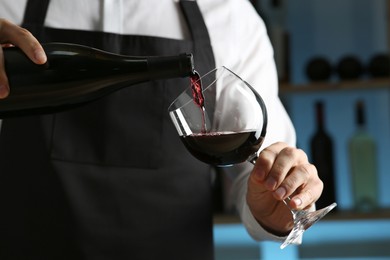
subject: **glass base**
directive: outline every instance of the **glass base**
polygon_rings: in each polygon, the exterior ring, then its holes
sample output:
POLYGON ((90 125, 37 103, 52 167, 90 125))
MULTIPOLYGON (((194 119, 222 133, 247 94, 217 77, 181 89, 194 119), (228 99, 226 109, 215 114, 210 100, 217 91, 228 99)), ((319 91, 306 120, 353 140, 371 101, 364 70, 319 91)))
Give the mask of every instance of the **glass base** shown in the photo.
POLYGON ((313 212, 309 212, 304 210, 298 211, 296 211, 293 217, 294 217, 294 226, 292 230, 286 239, 280 247, 282 249, 289 245, 294 243, 298 239, 299 239, 302 234, 315 223, 321 219, 335 207, 338 205, 336 203, 332 203, 332 204, 322 209, 313 212))

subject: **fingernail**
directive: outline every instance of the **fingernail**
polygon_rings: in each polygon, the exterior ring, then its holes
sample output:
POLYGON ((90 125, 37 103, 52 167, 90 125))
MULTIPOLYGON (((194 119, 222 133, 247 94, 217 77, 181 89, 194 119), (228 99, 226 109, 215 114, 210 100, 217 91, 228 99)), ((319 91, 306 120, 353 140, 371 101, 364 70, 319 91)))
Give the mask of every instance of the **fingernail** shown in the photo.
POLYGON ((256 173, 257 178, 261 181, 263 181, 265 177, 265 175, 264 171, 260 170, 257 170, 256 173))
POLYGON ((293 201, 296 206, 300 206, 302 204, 302 200, 299 198, 294 198, 293 201))
POLYGON ((35 60, 40 64, 41 64, 45 63, 47 58, 45 52, 41 50, 36 50, 35 53, 35 60))
POLYGON ((283 187, 279 187, 279 188, 275 190, 275 193, 277 197, 281 199, 285 196, 286 192, 286 189, 283 187))
POLYGON ((266 181, 266 185, 265 183, 266 187, 270 190, 273 190, 277 184, 276 180, 273 179, 273 178, 268 178, 266 181))

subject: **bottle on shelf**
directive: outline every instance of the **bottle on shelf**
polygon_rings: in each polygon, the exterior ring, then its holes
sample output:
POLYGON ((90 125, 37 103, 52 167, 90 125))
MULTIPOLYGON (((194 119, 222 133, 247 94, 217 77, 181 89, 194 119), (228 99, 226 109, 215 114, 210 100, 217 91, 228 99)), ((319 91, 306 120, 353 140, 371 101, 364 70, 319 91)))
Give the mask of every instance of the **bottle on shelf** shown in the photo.
POLYGON ((366 126, 365 109, 363 101, 358 100, 355 108, 356 118, 356 122, 357 128, 355 133, 351 137, 349 141, 349 146, 350 166, 353 192, 354 204, 355 209, 359 211, 371 211, 377 208, 378 195, 377 190, 377 169, 376 144, 374 138, 368 133, 366 126))
POLYGON ((322 208, 327 206, 331 204, 336 201, 335 189, 334 162, 333 142, 331 137, 328 133, 325 126, 324 113, 324 105, 322 101, 318 101, 315 103, 316 121, 316 130, 312 137, 310 141, 312 162, 316 166, 319 176, 324 184, 324 189, 322 195, 316 203, 317 208, 322 208))
POLYGON ((306 66, 306 74, 309 80, 316 82, 323 81, 327 81, 330 79, 332 72, 332 68, 330 62, 324 57, 313 57, 313 58, 309 60, 306 66))
POLYGON ((147 57, 118 55, 93 48, 79 45, 62 43, 50 43, 42 45, 49 60, 43 65, 36 65, 17 47, 3 48, 5 70, 9 79, 10 95, 0 102, 0 118, 34 114, 42 114, 56 112, 71 108, 97 99, 124 87, 147 81, 160 79, 191 76, 194 72, 193 59, 192 54, 182 54, 175 56, 153 56, 147 57))
POLYGON ((361 62, 358 57, 352 55, 348 55, 341 58, 336 67, 336 70, 340 79, 343 80, 354 80, 359 78, 363 75, 364 71, 364 68, 361 62))
POLYGON ((278 77, 280 82, 289 82, 290 78, 290 36, 287 28, 288 28, 286 21, 287 13, 287 1, 279 0, 272 0, 267 8, 267 13, 263 16, 268 16, 267 25, 269 31, 270 39, 274 49, 275 62, 277 69, 278 77))
POLYGON ((368 70, 369 75, 373 78, 389 77, 390 75, 390 55, 385 53, 380 53, 375 55, 370 59, 367 70, 368 70))

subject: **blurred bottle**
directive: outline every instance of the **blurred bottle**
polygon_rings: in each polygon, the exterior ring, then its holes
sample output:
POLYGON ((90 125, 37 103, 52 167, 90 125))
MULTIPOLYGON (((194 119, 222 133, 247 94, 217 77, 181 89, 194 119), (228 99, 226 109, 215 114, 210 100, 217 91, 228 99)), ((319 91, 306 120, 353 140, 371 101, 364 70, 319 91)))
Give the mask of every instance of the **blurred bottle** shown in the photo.
POLYGON ((357 79, 363 75, 364 70, 363 66, 361 62, 357 57, 350 55, 351 56, 346 56, 344 57, 338 62, 337 67, 337 72, 341 80, 350 80, 357 79))
POLYGON ((390 75, 390 56, 387 54, 377 54, 372 57, 369 62, 368 67, 368 72, 370 76, 374 78, 385 77, 389 77, 390 75))
POLYGON ((222 173, 223 172, 216 168, 212 168, 215 170, 212 173, 213 179, 212 183, 213 203, 213 213, 216 214, 220 214, 224 213, 225 209, 224 205, 225 195, 223 187, 225 187, 224 186, 222 173))
POLYGON ((332 72, 332 68, 329 61, 326 58, 322 57, 313 57, 313 58, 309 60, 306 66, 306 74, 310 81, 326 81, 330 79, 332 72))
POLYGON ((365 108, 363 101, 358 101, 355 108, 357 129, 349 141, 349 149, 352 183, 354 202, 355 209, 359 211, 370 211, 376 208, 378 196, 377 189, 377 170, 376 145, 374 140, 366 130, 365 108))
POLYGON ((267 23, 270 39, 272 43, 274 50, 275 63, 277 68, 278 77, 280 82, 289 82, 290 78, 290 66, 289 68, 290 60, 290 38, 286 22, 287 12, 287 8, 288 0, 270 0, 269 3, 267 1, 268 8, 267 12, 268 18, 267 23))
POLYGON ((314 134, 311 138, 311 155, 313 164, 317 167, 318 173, 320 177, 324 184, 324 189, 322 195, 316 203, 317 208, 322 208, 327 206, 336 201, 335 198, 334 168, 333 151, 333 143, 332 139, 326 130, 324 120, 324 115, 323 102, 319 101, 315 103, 316 117, 316 126, 317 128, 314 134))

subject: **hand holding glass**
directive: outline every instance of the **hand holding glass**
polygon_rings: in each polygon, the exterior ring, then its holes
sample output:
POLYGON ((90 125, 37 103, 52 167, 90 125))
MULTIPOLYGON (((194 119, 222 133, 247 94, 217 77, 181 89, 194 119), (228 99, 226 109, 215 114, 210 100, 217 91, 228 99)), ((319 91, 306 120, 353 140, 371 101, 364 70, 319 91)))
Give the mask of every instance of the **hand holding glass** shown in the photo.
MULTIPOLYGON (((187 89, 169 106, 169 113, 183 143, 193 156, 206 163, 219 166, 230 166, 237 163, 248 161, 254 164, 257 158, 257 153, 265 137, 267 125, 267 114, 266 107, 262 98, 251 86, 237 75, 225 67, 221 67, 214 70, 201 77, 198 82, 191 82, 200 84, 203 88, 204 106, 194 101, 194 93, 192 88, 187 89)), ((314 212, 302 210, 297 211, 290 208, 294 221, 294 226, 288 237, 281 246, 281 249, 294 242, 303 232, 320 219, 336 206, 336 202, 325 208, 314 212)), ((289 198, 283 201, 288 206, 289 198)))

